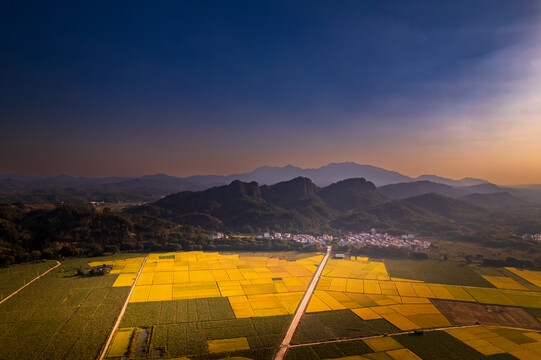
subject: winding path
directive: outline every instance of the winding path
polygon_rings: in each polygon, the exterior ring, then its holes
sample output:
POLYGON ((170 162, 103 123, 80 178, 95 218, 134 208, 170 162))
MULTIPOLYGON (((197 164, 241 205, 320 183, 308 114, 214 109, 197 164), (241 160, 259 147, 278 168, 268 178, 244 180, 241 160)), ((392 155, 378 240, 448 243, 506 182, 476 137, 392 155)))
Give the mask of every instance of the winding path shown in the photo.
POLYGON ((1 300, 0 299, 0 304, 1 304, 10 298, 18 293, 26 287, 28 286, 32 283, 45 275, 56 268, 62 264, 58 261, 56 261, 57 265, 49 269, 40 275, 36 277, 15 291, 5 298, 1 300))
POLYGON ((292 337, 299 323, 301 318, 305 311, 307 307, 318 282, 322 272, 330 256, 332 247, 328 245, 327 251, 316 272, 298 307, 293 319, 289 327, 277 353, 275 360, 280 360, 284 359, 287 352, 289 348, 292 337))

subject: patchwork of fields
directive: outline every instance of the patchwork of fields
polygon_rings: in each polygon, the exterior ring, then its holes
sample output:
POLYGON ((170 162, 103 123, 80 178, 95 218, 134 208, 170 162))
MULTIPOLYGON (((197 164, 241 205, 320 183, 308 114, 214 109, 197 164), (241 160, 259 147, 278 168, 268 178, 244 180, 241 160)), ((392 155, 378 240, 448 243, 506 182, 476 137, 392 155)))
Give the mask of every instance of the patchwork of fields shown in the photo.
MULTIPOLYGON (((109 359, 132 358, 169 358, 218 359, 233 356, 255 359, 272 359, 323 255, 296 256, 291 260, 262 256, 197 252, 149 254, 142 270, 143 256, 118 256, 92 260, 90 266, 105 264, 114 265, 110 275, 98 277, 76 276, 77 269, 85 260, 68 260, 0 306, 0 359, 97 359, 133 285, 133 293, 106 355, 109 359), (133 284, 140 269, 139 280, 133 284)), ((293 339, 293 344, 287 355, 287 359, 541 359, 541 335, 537 331, 506 328, 500 326, 522 324, 530 329, 540 329, 541 305, 541 276, 539 272, 510 268, 492 269, 435 261, 377 261, 363 257, 348 260, 329 259, 293 339), (405 333, 413 330, 425 330, 414 335, 405 333)), ((4 288, 9 292, 16 285, 51 263, 16 266, 0 273, 4 288)))
MULTIPOLYGON (((293 314, 317 267, 323 255, 293 261, 281 260, 276 258, 256 257, 245 257, 241 258, 237 255, 223 255, 215 253, 189 252, 190 253, 150 254, 130 299, 130 303, 218 297, 227 297, 237 318, 247 318, 257 316, 269 316, 293 314)), ((116 261, 112 273, 119 273, 113 287, 132 286, 142 261, 142 259, 132 259, 126 262, 116 261)))
POLYGON ((541 314, 536 309, 541 309, 541 290, 537 286, 541 278, 541 273, 510 268, 495 270, 487 270, 447 263, 425 262, 396 261, 389 266, 362 258, 348 260, 330 260, 320 280, 303 321, 294 338, 294 344, 288 355, 288 359, 482 359, 541 359, 541 334, 534 331, 510 329, 497 326, 458 327, 467 315, 468 324, 475 324, 477 320, 498 323, 497 325, 521 326, 539 330, 541 325, 531 314, 541 314), (412 330, 425 330, 425 333, 369 338, 381 334, 393 334, 412 330), (446 314, 456 315, 456 310, 461 307, 465 312, 457 324, 456 317, 446 317, 446 314), (451 313, 442 313, 438 308, 443 304, 451 304, 451 313), (467 311, 469 305, 476 307, 474 311, 467 311), (415 276, 417 279, 408 279, 403 276, 415 276), (435 283, 424 283, 428 278, 435 283), (485 271, 493 275, 481 275, 485 271), (451 272, 453 265, 457 271, 451 272))
MULTIPOLYGON (((451 326, 451 324, 431 302, 430 299, 438 299, 535 308, 541 308, 541 292, 529 291, 523 286, 524 291, 439 284, 427 284, 419 280, 411 280, 391 277, 387 272, 384 263, 370 261, 366 258, 358 258, 354 260, 330 260, 327 265, 320 280, 316 291, 306 312, 316 312, 349 309, 359 317, 364 320, 384 319, 399 329, 403 331, 451 326)), ((513 279, 506 278, 510 281, 498 280, 506 284, 513 279)), ((474 273, 469 276, 474 279, 474 273)), ((531 277, 536 275, 527 274, 531 277)))
MULTIPOLYGON (((120 328, 108 353, 108 357, 117 357, 119 353, 130 354, 130 341, 126 341, 128 331, 135 339, 134 328, 142 329, 150 334, 146 340, 146 355, 159 354, 169 356, 175 356, 240 351, 244 354, 265 353, 267 358, 271 356, 284 333, 323 255, 318 255, 291 261, 274 258, 250 256, 241 257, 237 254, 227 255, 199 252, 150 254, 136 283, 120 328), (169 339, 180 339, 175 344, 169 339)), ((132 287, 143 258, 136 258, 125 261, 93 263, 89 265, 114 264, 112 273, 119 274, 112 287, 132 287)))

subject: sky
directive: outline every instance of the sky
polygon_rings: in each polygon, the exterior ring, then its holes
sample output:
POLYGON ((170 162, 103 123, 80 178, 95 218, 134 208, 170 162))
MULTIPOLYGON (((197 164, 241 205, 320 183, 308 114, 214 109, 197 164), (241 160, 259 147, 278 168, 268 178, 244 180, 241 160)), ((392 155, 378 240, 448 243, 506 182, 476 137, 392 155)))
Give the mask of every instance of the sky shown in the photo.
POLYGON ((541 183, 541 2, 508 0, 376 1, 114 1, 70 1, 32 2, 7 0, 0 4, 0 173, 20 173, 43 176, 66 174, 77 176, 136 176, 158 173, 181 176, 248 172, 261 165, 317 167, 333 162, 352 161, 398 171, 406 175, 435 174, 452 178, 475 177, 501 184, 541 183))

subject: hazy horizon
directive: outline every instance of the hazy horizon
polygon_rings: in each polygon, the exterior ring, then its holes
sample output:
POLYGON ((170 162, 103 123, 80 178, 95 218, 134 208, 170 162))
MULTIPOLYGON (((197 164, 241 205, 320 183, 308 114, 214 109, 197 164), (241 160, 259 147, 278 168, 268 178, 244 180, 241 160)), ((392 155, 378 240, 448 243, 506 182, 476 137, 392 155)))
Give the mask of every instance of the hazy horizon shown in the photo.
POLYGON ((0 17, 0 78, 0 173, 20 173, 44 176, 62 174, 93 177, 132 176, 161 173, 177 176, 244 173, 263 165, 314 168, 333 162, 351 161, 380 167, 414 177, 428 173, 455 179, 473 177, 504 185, 541 183, 541 2, 490 1, 410 2, 343 1, 339 3, 299 1, 212 3, 165 2, 151 5, 143 2, 33 4, 31 8, 17 1, 6 5, 0 17))
POLYGON ((144 176, 164 175, 184 178, 201 175, 204 176, 229 176, 248 173, 263 167, 280 168, 284 168, 290 166, 305 170, 313 170, 334 164, 343 164, 352 163, 358 165, 375 167, 389 171, 393 171, 409 177, 415 179, 421 176, 436 176, 446 178, 453 180, 460 180, 469 178, 474 179, 485 180, 491 183, 499 185, 538 185, 534 183, 529 184, 523 183, 511 183, 509 184, 497 183, 485 178, 481 178, 465 175, 466 176, 452 177, 444 176, 440 174, 427 172, 412 175, 395 170, 396 169, 383 168, 379 166, 371 164, 362 164, 349 161, 344 161, 342 162, 334 162, 323 164, 319 166, 309 167, 304 167, 293 164, 289 164, 272 166, 264 164, 244 171, 231 172, 225 173, 206 172, 183 175, 171 174, 166 172, 144 173, 132 175, 120 175, 112 174, 100 176, 95 176, 77 175, 66 173, 46 174, 42 175, 38 174, 18 173, 0 173, 0 175, 4 175, 15 174, 33 176, 47 178, 45 177, 65 176, 95 178, 118 177, 136 178, 144 176))

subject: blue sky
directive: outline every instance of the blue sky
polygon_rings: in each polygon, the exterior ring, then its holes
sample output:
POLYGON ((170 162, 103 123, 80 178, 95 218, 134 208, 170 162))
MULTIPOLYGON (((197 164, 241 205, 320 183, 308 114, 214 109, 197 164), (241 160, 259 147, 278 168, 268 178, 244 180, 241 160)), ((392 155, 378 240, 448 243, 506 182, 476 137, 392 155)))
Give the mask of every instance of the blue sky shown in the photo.
POLYGON ((232 173, 263 165, 318 166, 330 161, 353 161, 391 168, 413 176, 431 171, 450 176, 487 176, 503 182, 541 182, 541 170, 537 171, 533 153, 541 150, 521 131, 513 144, 502 143, 502 134, 514 134, 518 127, 530 133, 540 130, 532 118, 540 112, 536 104, 539 69, 540 2, 487 0, 483 1, 262 1, 64 2, 5 1, 0 12, 0 153, 0 172, 21 172, 44 175, 63 173, 92 176, 115 175, 139 175, 158 172, 180 175, 199 173, 232 173), (522 153, 527 160, 519 177, 511 179, 498 172, 502 163, 487 163, 487 158, 505 158, 493 149, 511 145, 516 156, 508 159, 510 170, 522 153), (511 124, 518 118, 520 126, 511 124))

